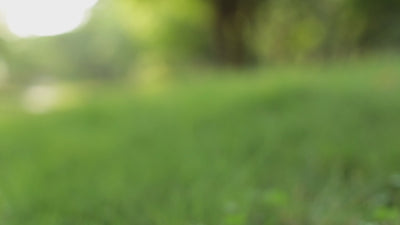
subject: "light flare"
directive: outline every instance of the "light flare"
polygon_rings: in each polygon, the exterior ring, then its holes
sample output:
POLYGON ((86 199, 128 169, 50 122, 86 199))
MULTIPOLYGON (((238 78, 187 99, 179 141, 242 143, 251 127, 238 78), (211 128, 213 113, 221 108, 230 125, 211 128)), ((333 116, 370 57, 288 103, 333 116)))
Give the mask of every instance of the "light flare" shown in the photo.
POLYGON ((19 37, 42 36, 54 36, 72 31, 80 26, 87 18, 91 8, 96 4, 98 0, 0 0, 0 9, 5 19, 6 24, 11 32, 19 37))

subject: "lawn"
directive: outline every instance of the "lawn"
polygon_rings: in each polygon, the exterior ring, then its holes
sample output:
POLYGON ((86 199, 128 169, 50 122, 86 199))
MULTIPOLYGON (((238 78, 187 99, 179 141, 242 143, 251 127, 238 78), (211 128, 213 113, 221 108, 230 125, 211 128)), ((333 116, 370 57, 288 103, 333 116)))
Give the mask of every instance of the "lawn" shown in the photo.
MULTIPOLYGON (((126 86, 90 89, 74 106, 38 115, 26 113, 16 107, 12 110, 2 110, 0 122, 0 225, 351 225, 400 224, 400 70, 398 57, 384 57, 361 61, 345 62, 327 65, 281 67, 225 72, 230 75, 171 83, 158 91, 140 92, 126 86)), ((222 72, 212 71, 214 75, 222 72)))

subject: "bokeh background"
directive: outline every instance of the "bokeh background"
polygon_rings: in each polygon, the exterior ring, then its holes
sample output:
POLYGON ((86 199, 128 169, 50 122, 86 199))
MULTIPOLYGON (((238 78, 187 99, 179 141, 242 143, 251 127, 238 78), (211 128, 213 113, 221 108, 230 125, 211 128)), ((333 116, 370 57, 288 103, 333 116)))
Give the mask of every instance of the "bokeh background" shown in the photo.
POLYGON ((0 0, 0 225, 220 225, 395 225, 400 223, 400 28, 400 0, 116 0, 54 1, 0 0))

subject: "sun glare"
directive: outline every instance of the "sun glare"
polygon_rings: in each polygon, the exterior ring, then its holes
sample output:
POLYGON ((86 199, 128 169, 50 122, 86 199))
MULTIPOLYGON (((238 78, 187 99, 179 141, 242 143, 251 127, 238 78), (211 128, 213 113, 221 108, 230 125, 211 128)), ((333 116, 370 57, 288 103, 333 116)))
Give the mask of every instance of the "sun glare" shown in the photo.
POLYGON ((0 9, 3 15, 6 24, 11 32, 19 37, 42 36, 53 36, 69 32, 80 26, 86 19, 90 9, 97 3, 97 0, 0 0, 0 9))

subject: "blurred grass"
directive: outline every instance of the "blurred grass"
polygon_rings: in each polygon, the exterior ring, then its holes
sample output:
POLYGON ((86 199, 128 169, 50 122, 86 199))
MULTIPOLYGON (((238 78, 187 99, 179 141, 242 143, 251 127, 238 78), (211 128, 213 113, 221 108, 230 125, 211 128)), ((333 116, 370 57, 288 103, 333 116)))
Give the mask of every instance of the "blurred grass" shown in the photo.
POLYGON ((397 58, 387 57, 325 66, 293 66, 288 68, 276 67, 260 70, 221 72, 210 71, 209 74, 223 73, 239 75, 188 81, 170 85, 156 92, 132 91, 128 86, 94 90, 83 95, 75 107, 40 115, 30 115, 16 109, 2 111, 0 122, 0 225, 47 225, 54 224, 95 225, 104 224, 122 225, 129 224, 152 225, 178 224, 197 225, 245 225, 278 224, 287 225, 400 224, 400 150, 399 128, 400 124, 400 69, 397 58))

